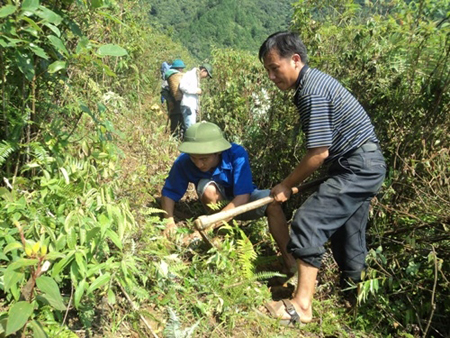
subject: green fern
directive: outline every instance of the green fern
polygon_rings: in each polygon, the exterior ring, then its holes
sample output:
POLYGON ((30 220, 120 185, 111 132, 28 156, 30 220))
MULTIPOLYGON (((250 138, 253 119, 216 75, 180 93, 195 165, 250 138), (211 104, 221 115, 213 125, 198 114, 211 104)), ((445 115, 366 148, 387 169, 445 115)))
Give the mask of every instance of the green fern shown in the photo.
POLYGON ((68 184, 62 179, 61 179, 59 180, 58 181, 58 194, 60 197, 64 197, 67 199, 74 199, 80 196, 82 196, 82 187, 78 185, 68 184))
POLYGON ((148 300, 149 298, 149 294, 148 290, 136 284, 132 284, 129 288, 130 294, 131 294, 136 297, 137 300, 141 301, 148 300))
POLYGON ((254 266, 253 264, 257 257, 257 255, 253 247, 253 245, 244 232, 240 229, 238 229, 241 239, 237 240, 237 250, 238 260, 241 266, 241 270, 246 278, 252 278, 254 275, 254 266))
POLYGON ((270 279, 274 277, 286 277, 286 275, 279 272, 271 271, 263 271, 255 274, 253 278, 254 281, 258 280, 266 280, 270 279))
POLYGON ((27 145, 30 147, 31 152, 34 156, 36 158, 43 163, 47 163, 49 161, 50 157, 47 150, 38 142, 32 142, 27 145))
POLYGON ((169 269, 171 273, 178 274, 178 273, 187 269, 188 269, 188 266, 183 262, 178 262, 174 263, 169 263, 169 269))
POLYGON ((219 201, 216 203, 211 203, 207 204, 208 208, 209 208, 214 211, 218 211, 220 210, 227 205, 230 201, 226 200, 222 200, 224 201, 219 201))
POLYGON ((140 210, 140 213, 143 215, 148 215, 162 213, 167 213, 164 210, 156 208, 153 208, 149 207, 151 208, 147 208, 144 210, 140 210))
POLYGON ((4 141, 0 143, 0 165, 3 165, 11 154, 12 153, 16 150, 17 146, 18 145, 5 141, 7 140, 2 140, 4 141))

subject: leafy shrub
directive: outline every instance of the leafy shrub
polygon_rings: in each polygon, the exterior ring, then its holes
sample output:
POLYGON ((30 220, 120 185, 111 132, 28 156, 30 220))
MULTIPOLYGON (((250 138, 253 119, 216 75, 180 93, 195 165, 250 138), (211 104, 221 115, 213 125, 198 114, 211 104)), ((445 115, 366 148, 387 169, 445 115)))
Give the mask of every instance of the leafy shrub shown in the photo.
POLYGON ((13 334, 21 331, 24 336, 31 332, 37 337, 71 335, 64 327, 68 317, 75 316, 88 331, 94 324, 99 301, 103 297, 110 306, 116 303, 118 294, 130 294, 138 299, 147 299, 147 292, 142 288, 149 282, 148 273, 141 270, 146 267, 135 254, 136 244, 132 236, 136 228, 136 222, 127 202, 117 197, 121 151, 110 142, 121 138, 122 134, 113 125, 118 115, 148 107, 150 103, 137 101, 136 93, 159 90, 159 65, 169 52, 186 53, 179 45, 165 43, 165 37, 158 34, 153 44, 144 49, 144 39, 150 40, 150 30, 143 37, 141 32, 145 17, 130 3, 118 4, 101 0, 89 2, 67 1, 62 2, 30 0, 0 7, 1 87, 0 172, 4 186, 0 187, 0 287, 5 308, 0 315, 0 334, 13 334), (152 48, 162 43, 175 50, 162 49, 161 54, 154 54, 152 48), (143 55, 152 55, 154 59, 137 62, 143 55), (118 14, 128 13, 119 19, 118 14))

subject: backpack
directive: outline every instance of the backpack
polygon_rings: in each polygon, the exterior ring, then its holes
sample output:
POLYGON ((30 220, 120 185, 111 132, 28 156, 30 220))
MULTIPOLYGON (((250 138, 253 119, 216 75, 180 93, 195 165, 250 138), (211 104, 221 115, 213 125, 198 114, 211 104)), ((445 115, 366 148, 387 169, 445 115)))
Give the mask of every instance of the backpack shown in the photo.
POLYGON ((161 73, 161 78, 163 81, 166 80, 165 75, 165 73, 169 70, 171 65, 166 62, 163 62, 161 65, 160 71, 161 73))
POLYGON ((174 69, 170 69, 163 75, 163 79, 164 81, 161 90, 161 96, 166 100, 171 102, 175 102, 177 101, 170 91, 170 88, 168 82, 169 77, 175 74, 180 72, 174 69))

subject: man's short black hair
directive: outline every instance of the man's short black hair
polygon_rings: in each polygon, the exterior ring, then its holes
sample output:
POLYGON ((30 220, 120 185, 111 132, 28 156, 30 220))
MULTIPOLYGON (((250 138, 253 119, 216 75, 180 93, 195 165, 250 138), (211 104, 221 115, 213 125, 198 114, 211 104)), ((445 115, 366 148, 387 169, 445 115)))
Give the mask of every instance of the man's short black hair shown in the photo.
POLYGON ((276 49, 281 58, 286 58, 290 57, 294 54, 299 54, 303 63, 306 65, 308 62, 307 50, 304 44, 298 35, 298 34, 292 32, 286 31, 281 31, 273 34, 268 37, 261 46, 259 50, 259 58, 261 62, 264 62, 264 58, 271 50, 276 49))

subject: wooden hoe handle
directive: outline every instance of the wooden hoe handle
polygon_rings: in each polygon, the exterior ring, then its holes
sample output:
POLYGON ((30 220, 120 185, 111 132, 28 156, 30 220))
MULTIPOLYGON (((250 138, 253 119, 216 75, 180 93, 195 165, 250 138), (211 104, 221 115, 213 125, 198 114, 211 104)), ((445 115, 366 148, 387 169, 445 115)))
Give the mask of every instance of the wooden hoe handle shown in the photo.
MULTIPOLYGON (((199 217, 194 221, 194 225, 197 230, 204 230, 208 228, 212 225, 218 222, 226 219, 231 218, 251 210, 256 209, 263 206, 268 204, 274 201, 274 197, 268 196, 263 198, 237 207, 232 209, 220 212, 210 215, 204 215, 199 217)), ((303 191, 309 188, 317 186, 326 180, 329 177, 325 177, 301 185, 297 187, 292 187, 292 194, 298 193, 299 191, 303 191)))

